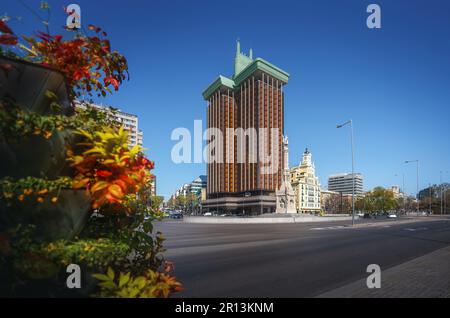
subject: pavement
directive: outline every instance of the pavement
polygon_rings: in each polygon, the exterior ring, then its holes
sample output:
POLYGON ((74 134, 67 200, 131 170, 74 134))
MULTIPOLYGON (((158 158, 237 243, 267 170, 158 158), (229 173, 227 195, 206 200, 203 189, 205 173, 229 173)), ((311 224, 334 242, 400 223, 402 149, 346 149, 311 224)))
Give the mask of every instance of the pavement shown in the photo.
POLYGON ((175 297, 362 297, 450 297, 450 217, 417 217, 392 220, 359 220, 353 228, 347 222, 275 224, 190 224, 179 221, 164 221, 155 225, 166 237, 164 257, 175 263, 175 274, 186 289, 175 297), (378 264, 381 268, 381 289, 369 289, 364 285, 367 277, 366 269, 369 264, 378 264))

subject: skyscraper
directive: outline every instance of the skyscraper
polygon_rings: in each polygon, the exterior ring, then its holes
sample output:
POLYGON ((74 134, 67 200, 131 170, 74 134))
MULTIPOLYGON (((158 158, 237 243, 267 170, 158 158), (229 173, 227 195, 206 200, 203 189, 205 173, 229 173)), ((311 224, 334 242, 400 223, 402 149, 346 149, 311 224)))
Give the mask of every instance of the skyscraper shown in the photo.
MULTIPOLYGON (((247 214, 256 214, 268 212, 275 212, 276 201, 274 192, 280 188, 283 168, 282 151, 283 145, 282 141, 284 129, 284 99, 283 86, 288 82, 289 74, 270 63, 260 58, 253 59, 253 54, 251 48, 248 55, 242 54, 239 41, 237 45, 234 67, 234 74, 230 77, 220 76, 203 91, 203 96, 207 103, 207 127, 211 129, 215 128, 221 132, 223 141, 217 149, 208 152, 207 175, 207 199, 202 206, 210 210, 241 212, 247 214)), ((209 132, 208 137, 210 142, 218 137, 209 132)))

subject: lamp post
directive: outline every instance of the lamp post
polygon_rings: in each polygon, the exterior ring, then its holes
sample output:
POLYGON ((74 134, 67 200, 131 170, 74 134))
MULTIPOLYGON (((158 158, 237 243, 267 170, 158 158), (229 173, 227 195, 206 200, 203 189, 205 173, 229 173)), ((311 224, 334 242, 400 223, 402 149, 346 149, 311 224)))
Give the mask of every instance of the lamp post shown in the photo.
POLYGON ((430 210, 429 213, 431 216, 432 212, 432 199, 433 195, 431 185, 431 183, 429 183, 429 209, 430 210))
POLYGON ((353 124, 351 119, 346 122, 340 125, 336 125, 338 129, 343 127, 349 124, 351 129, 351 142, 352 162, 352 226, 354 226, 355 210, 355 197, 354 199, 355 193, 355 184, 354 165, 354 150, 353 131, 353 124))
POLYGON ((404 164, 411 163, 415 162, 416 164, 416 171, 417 175, 416 184, 416 188, 417 208, 417 214, 419 214, 419 180, 419 160, 409 160, 404 162, 406 163, 404 164))
POLYGON ((442 178, 442 174, 443 172, 448 173, 448 171, 440 171, 440 184, 441 200, 440 209, 441 215, 445 214, 443 212, 443 189, 442 178))

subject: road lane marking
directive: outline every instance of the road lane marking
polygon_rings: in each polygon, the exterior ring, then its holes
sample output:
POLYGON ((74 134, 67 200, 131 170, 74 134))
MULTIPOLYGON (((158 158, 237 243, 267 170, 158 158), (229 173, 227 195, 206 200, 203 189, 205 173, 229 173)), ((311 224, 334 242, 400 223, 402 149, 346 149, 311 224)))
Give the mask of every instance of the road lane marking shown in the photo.
POLYGON ((339 229, 346 228, 346 226, 331 226, 329 227, 323 227, 311 228, 311 230, 324 230, 335 229, 339 229))
POLYGON ((404 228, 404 230, 409 231, 419 231, 428 230, 428 228, 426 227, 421 227, 417 228, 404 228))

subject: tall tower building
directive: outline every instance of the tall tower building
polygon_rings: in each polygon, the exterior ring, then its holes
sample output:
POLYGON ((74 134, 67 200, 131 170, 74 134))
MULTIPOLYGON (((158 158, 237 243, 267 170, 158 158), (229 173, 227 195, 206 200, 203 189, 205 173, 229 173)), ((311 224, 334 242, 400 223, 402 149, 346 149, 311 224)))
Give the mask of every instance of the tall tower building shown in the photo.
MULTIPOLYGON (((223 141, 218 149, 208 152, 207 175, 207 200, 202 205, 208 210, 249 214, 255 214, 275 212, 276 202, 275 192, 280 188, 283 174, 283 161, 284 103, 283 86, 288 82, 289 74, 272 64, 260 58, 253 59, 252 49, 247 56, 242 52, 238 41, 234 63, 234 74, 230 77, 220 76, 203 91, 203 96, 207 103, 207 125, 209 129, 216 128, 221 132, 223 141), (218 157, 223 160, 212 160, 218 157), (273 169, 267 169, 269 165, 273 169)), ((213 138, 209 133, 210 143, 213 138)))

